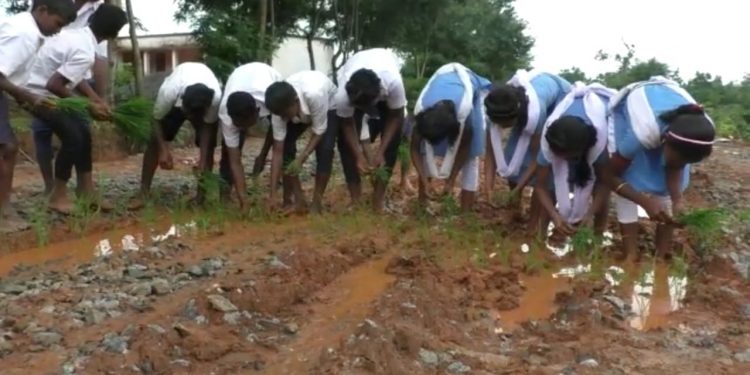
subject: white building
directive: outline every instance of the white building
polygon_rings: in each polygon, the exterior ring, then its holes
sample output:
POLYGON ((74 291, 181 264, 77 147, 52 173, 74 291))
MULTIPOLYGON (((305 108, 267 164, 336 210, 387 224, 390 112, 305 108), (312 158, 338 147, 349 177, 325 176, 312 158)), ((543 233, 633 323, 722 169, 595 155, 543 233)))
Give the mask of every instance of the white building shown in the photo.
MULTIPOLYGON (((173 34, 139 35, 139 43, 145 76, 158 75, 166 75, 177 65, 184 62, 198 62, 203 60, 203 55, 199 46, 190 33, 177 33, 173 34)), ((272 64, 285 77, 298 72, 310 69, 306 39, 292 36, 282 42, 273 59, 272 64)), ((332 47, 326 45, 323 40, 317 39, 313 41, 316 70, 331 75, 331 59, 333 55, 332 47)), ((132 46, 129 37, 121 37, 117 39, 116 55, 115 59, 116 63, 124 62, 129 63, 133 61, 132 46)))

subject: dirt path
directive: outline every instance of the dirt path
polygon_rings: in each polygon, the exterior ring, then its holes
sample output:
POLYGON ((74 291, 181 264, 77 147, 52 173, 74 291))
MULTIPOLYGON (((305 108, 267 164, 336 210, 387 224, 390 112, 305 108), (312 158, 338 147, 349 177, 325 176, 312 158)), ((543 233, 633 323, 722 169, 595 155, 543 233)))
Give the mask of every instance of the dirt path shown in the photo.
MULTIPOLYGON (((542 244, 529 243, 529 252, 520 250, 525 241, 507 212, 488 211, 476 218, 436 217, 408 214, 410 203, 395 193, 390 207, 399 213, 381 217, 343 207, 347 197, 337 175, 328 203, 336 203, 334 213, 315 217, 268 217, 259 212, 240 220, 228 213, 208 213, 179 207, 191 190, 191 152, 179 151, 179 170, 160 174, 157 183, 163 208, 136 213, 118 212, 87 218, 46 217, 48 245, 38 246, 42 233, 36 230, 9 236, 0 243, 0 374, 600 374, 750 374, 750 288, 746 279, 750 258, 747 185, 750 180, 750 150, 732 143, 720 145, 709 162, 696 168, 688 197, 692 207, 724 206, 728 212, 709 254, 701 253, 683 230, 678 237, 686 256, 671 260, 650 260, 623 264, 607 258, 554 257, 542 244)), ((140 158, 96 165, 109 198, 124 196, 136 187, 140 158)), ((32 166, 21 166, 16 188, 17 200, 28 218, 35 216, 40 184, 32 166)), ((253 141, 245 163, 254 159, 258 144, 253 141)), ((652 228, 644 226, 645 240, 652 228)))

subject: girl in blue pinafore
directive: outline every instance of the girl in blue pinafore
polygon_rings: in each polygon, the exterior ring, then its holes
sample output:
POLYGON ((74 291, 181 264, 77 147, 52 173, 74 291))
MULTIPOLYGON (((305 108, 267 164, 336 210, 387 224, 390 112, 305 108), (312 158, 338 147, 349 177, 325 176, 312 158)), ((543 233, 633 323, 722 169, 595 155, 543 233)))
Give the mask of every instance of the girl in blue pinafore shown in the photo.
POLYGON ((709 156, 712 151, 715 134, 714 124, 690 95, 676 83, 661 77, 655 77, 648 81, 632 84, 621 91, 610 103, 610 138, 611 168, 614 174, 609 184, 617 194, 617 216, 621 225, 625 255, 634 254, 637 250, 638 220, 638 205, 643 207, 651 219, 657 221, 656 247, 658 254, 667 254, 671 248, 674 218, 682 209, 682 192, 687 188, 689 181, 689 164, 700 162, 709 156))
MULTIPOLYGON (((548 116, 571 89, 570 83, 557 75, 536 71, 519 70, 508 83, 493 88, 485 101, 487 116, 490 121, 488 146, 492 157, 487 158, 485 173, 486 194, 490 197, 497 173, 508 180, 513 197, 519 197, 525 187, 532 183, 537 166, 536 159, 539 148, 541 133, 548 116), (511 129, 511 134, 503 146, 502 129, 511 129)), ((540 212, 536 197, 532 197, 530 215, 531 229, 537 228, 539 224, 540 212)))
POLYGON ((428 178, 434 177, 446 180, 444 192, 451 193, 459 172, 462 174, 461 206, 464 211, 471 209, 475 200, 479 184, 479 158, 485 153, 485 123, 482 99, 492 83, 458 63, 452 63, 441 67, 433 76, 423 90, 415 106, 415 124, 412 135, 411 146, 411 156, 419 177, 419 201, 424 202, 428 197, 428 178), (439 167, 435 157, 444 157, 439 167))
POLYGON ((539 202, 554 223, 557 233, 566 236, 572 236, 577 230, 576 225, 587 225, 593 222, 596 233, 601 235, 605 229, 608 210, 609 189, 604 178, 608 164, 607 142, 608 136, 607 105, 616 92, 599 84, 586 85, 578 82, 549 117, 544 129, 537 161, 538 166, 537 179, 539 202), (554 181, 554 196, 546 189, 550 181, 554 181))

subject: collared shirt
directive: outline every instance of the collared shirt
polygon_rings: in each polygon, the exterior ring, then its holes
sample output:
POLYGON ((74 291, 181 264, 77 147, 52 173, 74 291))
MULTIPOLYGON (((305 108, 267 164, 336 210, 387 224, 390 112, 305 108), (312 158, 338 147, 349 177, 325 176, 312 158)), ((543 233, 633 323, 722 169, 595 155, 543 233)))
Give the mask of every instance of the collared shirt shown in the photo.
POLYGON ((211 70, 205 65, 201 63, 189 62, 178 65, 174 70, 164 81, 160 87, 154 107, 154 119, 159 120, 163 119, 173 108, 182 108, 182 97, 186 88, 196 84, 203 84, 214 91, 213 101, 204 118, 205 123, 211 124, 218 121, 218 109, 221 101, 222 93, 221 86, 219 81, 211 70))
POLYGON ((30 69, 37 52, 44 42, 44 38, 35 21, 31 13, 24 12, 19 14, 4 18, 0 23, 0 73, 16 85, 21 86, 25 85, 28 79, 30 69))
POLYGON ((236 92, 245 92, 250 94, 254 98, 259 110, 259 117, 265 117, 270 114, 265 105, 265 94, 266 90, 270 85, 283 79, 282 74, 267 64, 255 62, 241 66, 235 69, 228 79, 225 88, 219 111, 219 118, 221 123, 224 140, 228 147, 233 148, 239 147, 240 141, 240 131, 233 123, 227 108, 227 102, 230 95, 236 92))
POLYGON ((85 78, 95 62, 97 41, 90 28, 64 30, 59 34, 49 39, 39 51, 32 67, 27 85, 28 89, 36 94, 47 96, 53 95, 46 88, 49 79, 57 72, 70 81, 68 85, 71 89, 75 87, 85 78))
POLYGON ((279 116, 272 115, 272 127, 274 140, 278 141, 282 141, 286 138, 288 123, 311 124, 311 129, 314 134, 321 135, 327 130, 328 122, 328 111, 335 109, 335 102, 336 86, 329 77, 323 73, 316 71, 304 71, 291 76, 286 80, 295 90, 299 99, 300 105, 300 116, 290 119, 284 119, 279 116))
POLYGON ((338 115, 344 118, 353 117, 355 110, 351 103, 345 88, 346 84, 354 73, 362 69, 368 69, 373 71, 379 78, 381 82, 381 92, 376 102, 386 101, 389 109, 398 109, 406 106, 407 102, 405 90, 397 58, 394 53, 382 48, 376 48, 362 51, 357 53, 350 58, 340 70, 338 80, 340 85, 335 97, 338 115))
MULTIPOLYGON (((68 29, 75 29, 88 28, 90 21, 90 19, 96 11, 105 2, 102 0, 99 1, 87 2, 78 10, 76 20, 66 26, 63 30, 68 29)), ((96 46, 96 57, 103 59, 108 59, 107 41, 103 41, 96 46)))

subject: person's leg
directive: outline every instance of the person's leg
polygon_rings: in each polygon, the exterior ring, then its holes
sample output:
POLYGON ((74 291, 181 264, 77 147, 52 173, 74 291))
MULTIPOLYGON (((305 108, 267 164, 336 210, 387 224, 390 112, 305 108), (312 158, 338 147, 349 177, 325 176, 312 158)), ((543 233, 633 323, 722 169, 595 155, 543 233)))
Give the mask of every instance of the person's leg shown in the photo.
MULTIPOLYGON (((232 174, 228 151, 228 147, 222 138, 221 151, 221 157, 219 165, 219 171, 222 182, 222 189, 221 194, 222 200, 228 200, 230 197, 232 189, 236 188, 232 174)), ((244 145, 246 136, 246 131, 240 131, 239 150, 241 156, 244 145)))
POLYGON ((620 224, 623 247, 620 258, 624 259, 633 254, 637 254, 638 252, 637 242, 638 238, 638 206, 633 202, 619 196, 618 195, 615 199, 618 221, 620 224))
MULTIPOLYGON (((385 198, 389 182, 398 157, 398 151, 401 141, 401 136, 394 136, 391 141, 387 146, 384 154, 385 164, 387 175, 383 173, 383 178, 376 178, 374 185, 373 198, 372 204, 373 210, 377 213, 382 213, 385 208, 385 198)), ((381 119, 375 121, 375 129, 371 128, 371 134, 375 137, 378 132, 381 136, 382 142, 382 135, 385 130, 386 116, 387 111, 381 109, 381 119)), ((403 123, 398 124, 397 134, 400 134, 403 123)), ((371 120, 371 124, 374 122, 371 120)))
POLYGON ((85 149, 84 141, 84 137, 77 125, 69 116, 57 111, 45 111, 42 119, 48 122, 54 133, 61 140, 61 147, 55 159, 55 178, 52 191, 50 195, 48 206, 51 210, 64 214, 68 214, 72 213, 74 206, 68 195, 68 190, 67 185, 72 175, 74 166, 79 166, 83 159, 81 151, 85 149))
POLYGON ((322 204, 324 194, 331 176, 334 154, 334 150, 336 142, 336 137, 339 133, 339 126, 340 128, 339 118, 334 111, 328 111, 328 127, 322 137, 316 149, 316 169, 315 184, 312 202, 312 211, 316 213, 322 212, 323 205, 322 204))
POLYGON ((479 187, 479 157, 469 158, 466 164, 462 169, 462 189, 460 198, 462 211, 466 213, 470 212, 474 207, 476 199, 476 193, 479 187))
POLYGON ((290 121, 287 125, 287 134, 284 140, 284 151, 282 161, 282 173, 283 207, 286 209, 290 209, 294 202, 294 195, 295 183, 294 178, 286 173, 286 169, 295 159, 297 155, 297 150, 296 143, 299 137, 302 133, 299 129, 300 127, 290 121))
POLYGON ((220 198, 223 182, 221 179, 217 180, 213 179, 209 180, 211 174, 213 170, 214 160, 214 153, 217 143, 218 123, 210 124, 204 124, 197 126, 191 123, 194 130, 195 138, 195 144, 201 154, 203 153, 202 147, 207 147, 206 157, 204 169, 198 171, 197 186, 197 191, 192 203, 196 205, 203 205, 207 199, 213 199, 208 196, 209 191, 208 187, 218 188, 219 199, 220 198), (218 182, 219 186, 214 186, 210 185, 218 182))
MULTIPOLYGON (((153 135, 144 153, 143 158, 141 174, 141 184, 138 196, 133 199, 128 207, 131 209, 138 209, 143 207, 150 194, 153 178, 158 167, 159 161, 159 145, 155 135, 153 135)), ((170 142, 174 140, 180 129, 185 121, 185 117, 180 108, 174 108, 155 126, 160 126, 165 141, 170 142)))
POLYGON ((350 148, 346 141, 344 133, 343 124, 339 129, 337 137, 337 146, 348 191, 349 191, 351 201, 354 206, 360 203, 362 193, 361 177, 357 168, 354 153, 350 148))
POLYGON ((611 193, 607 193, 604 204, 601 210, 595 213, 594 218, 594 231, 596 235, 601 236, 603 235, 607 228, 609 212, 609 207, 610 203, 611 193))
POLYGON ((12 185, 15 165, 18 152, 18 143, 10 123, 7 99, 4 94, 0 92, 0 233, 8 233, 28 229, 29 224, 20 217, 17 212, 12 206, 10 201, 12 189, 12 185))
POLYGON ((34 117, 31 125, 35 147, 35 154, 37 163, 45 185, 45 194, 47 195, 51 193, 54 181, 53 160, 53 152, 52 139, 53 133, 51 128, 43 121, 36 117, 34 117))

